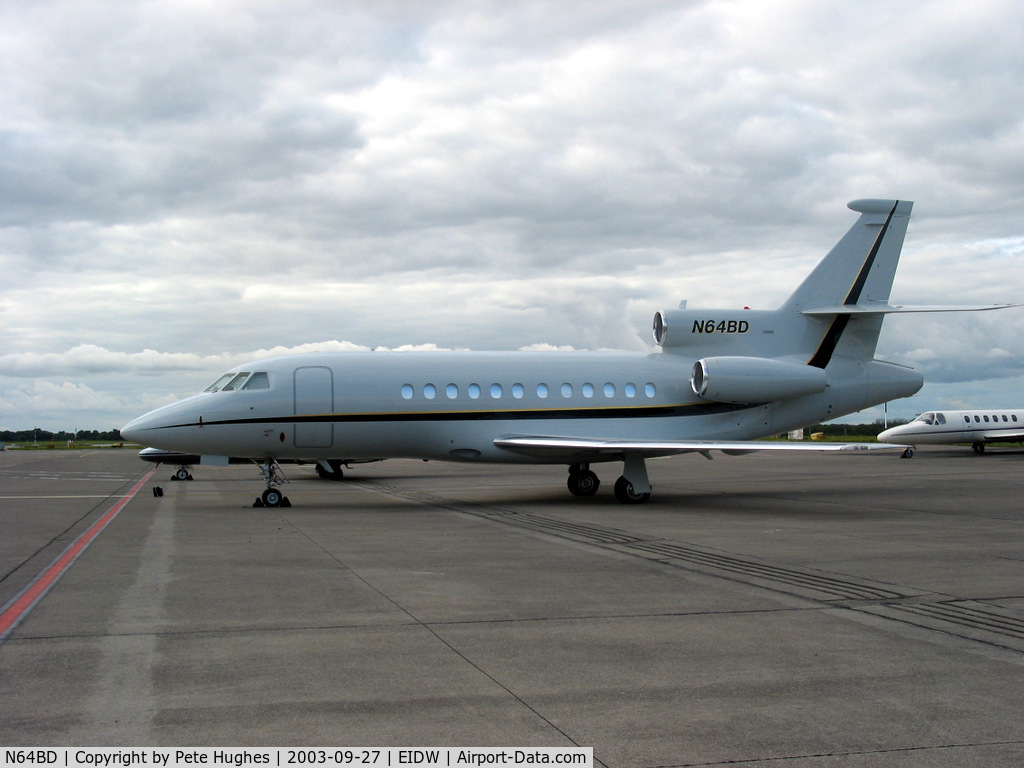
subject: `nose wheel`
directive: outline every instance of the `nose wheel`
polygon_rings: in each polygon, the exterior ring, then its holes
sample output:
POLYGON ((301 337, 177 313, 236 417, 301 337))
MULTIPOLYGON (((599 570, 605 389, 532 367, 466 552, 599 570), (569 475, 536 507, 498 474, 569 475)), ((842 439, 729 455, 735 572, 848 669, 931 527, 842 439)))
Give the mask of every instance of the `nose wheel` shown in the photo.
POLYGON ((253 507, 291 507, 290 501, 278 489, 272 488, 268 488, 263 493, 259 499, 254 503, 253 507))

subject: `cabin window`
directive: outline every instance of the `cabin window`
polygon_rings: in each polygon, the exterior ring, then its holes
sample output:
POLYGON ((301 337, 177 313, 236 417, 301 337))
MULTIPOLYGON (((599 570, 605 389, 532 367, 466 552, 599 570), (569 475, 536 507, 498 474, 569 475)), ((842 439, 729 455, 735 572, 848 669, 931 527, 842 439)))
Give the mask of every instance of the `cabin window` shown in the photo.
POLYGON ((989 421, 989 417, 988 415, 984 415, 983 418, 984 422, 988 423, 989 421))
POLYGON ((410 384, 404 384, 401 389, 401 395, 403 399, 410 400, 414 395, 414 387, 410 384))
POLYGON ((453 383, 448 383, 445 390, 447 398, 454 400, 459 396, 459 389, 457 385, 453 383))
POLYGON ((481 388, 479 384, 475 383, 471 383, 468 387, 467 390, 469 397, 474 400, 478 399, 481 395, 481 388))
POLYGON ((648 398, 654 398, 656 394, 656 388, 654 384, 650 382, 645 384, 644 390, 645 394, 648 398))
POLYGON ((1014 413, 1012 416, 1011 414, 1011 419, 1013 422, 1017 422, 1017 417, 1014 413))
POLYGON ((536 388, 537 396, 543 399, 548 397, 549 393, 549 386, 545 383, 539 383, 536 388))
POLYGON ((966 423, 970 423, 971 419, 969 415, 965 415, 963 418, 966 423))
POLYGON ((426 399, 431 400, 435 398, 437 393, 436 385, 432 384, 426 384, 423 389, 423 394, 426 399))
POLYGON ((592 398, 595 393, 595 389, 593 383, 587 382, 582 385, 581 389, 582 393, 585 398, 592 398))
POLYGON ((266 390, 270 389, 269 378, 268 373, 264 372, 257 372, 252 374, 251 378, 244 385, 243 389, 248 390, 266 390))
POLYGON ((624 387, 624 392, 627 398, 632 398, 636 397, 637 393, 637 388, 635 384, 631 382, 627 382, 624 387))
POLYGON ((570 398, 573 394, 573 386, 569 383, 563 383, 560 388, 561 394, 564 398, 570 398))
POLYGON ((1008 420, 1006 414, 1002 415, 1002 420, 1003 422, 1007 422, 1008 420))
POLYGON ((604 384, 603 390, 605 398, 613 398, 616 393, 616 386, 612 383, 609 382, 604 384))
POLYGON ((493 383, 490 387, 490 394, 493 399, 498 399, 502 397, 503 391, 501 385, 497 383, 493 383))
POLYGON ((976 423, 980 423, 981 420, 979 416, 975 414, 974 419, 974 420, 976 423))
POLYGON ((512 394, 515 399, 522 399, 525 394, 525 390, 524 386, 520 383, 515 383, 512 387, 512 394))

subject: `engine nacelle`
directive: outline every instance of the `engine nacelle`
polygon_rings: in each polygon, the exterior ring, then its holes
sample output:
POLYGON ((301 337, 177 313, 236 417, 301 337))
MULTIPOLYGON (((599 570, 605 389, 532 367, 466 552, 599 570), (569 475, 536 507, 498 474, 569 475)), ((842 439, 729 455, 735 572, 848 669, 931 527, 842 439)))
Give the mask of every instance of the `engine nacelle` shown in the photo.
POLYGON ((823 392, 827 385, 827 374, 823 369, 795 363, 763 358, 735 356, 701 358, 695 363, 690 383, 695 395, 710 401, 738 404, 763 403, 823 392))
POLYGON ((767 319, 775 313, 769 311, 751 310, 683 309, 661 310, 654 315, 652 327, 655 343, 664 348, 727 343, 742 343, 751 338, 762 338, 767 319))

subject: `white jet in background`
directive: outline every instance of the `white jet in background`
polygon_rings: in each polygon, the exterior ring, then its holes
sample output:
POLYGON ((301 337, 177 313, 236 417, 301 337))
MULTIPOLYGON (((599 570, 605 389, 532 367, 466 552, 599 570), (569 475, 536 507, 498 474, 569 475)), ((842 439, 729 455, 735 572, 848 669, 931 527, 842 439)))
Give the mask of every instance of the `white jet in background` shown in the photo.
POLYGON ((988 442, 1024 442, 1024 410, 989 409, 985 410, 953 410, 931 411, 923 413, 911 422, 884 430, 878 436, 879 441, 909 446, 903 453, 904 458, 912 457, 917 444, 970 444, 976 453, 983 453, 988 442))

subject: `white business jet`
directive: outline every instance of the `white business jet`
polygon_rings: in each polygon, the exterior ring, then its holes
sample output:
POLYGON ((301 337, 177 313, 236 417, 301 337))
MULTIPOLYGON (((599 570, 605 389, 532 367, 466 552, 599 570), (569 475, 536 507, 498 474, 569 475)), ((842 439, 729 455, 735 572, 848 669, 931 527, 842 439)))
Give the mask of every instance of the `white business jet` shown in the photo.
POLYGON ((317 461, 323 473, 340 476, 342 463, 402 457, 467 462, 567 464, 569 491, 578 496, 593 496, 600 484, 591 464, 620 461, 625 469, 613 488, 620 503, 645 503, 651 494, 645 460, 695 451, 710 459, 713 449, 733 454, 764 450, 850 450, 850 445, 757 440, 916 393, 924 382, 913 369, 873 359, 884 315, 901 312, 994 309, 1004 305, 980 307, 899 307, 888 302, 913 203, 909 201, 867 199, 849 203, 860 218, 779 309, 764 310, 671 309, 657 312, 652 325, 659 350, 652 353, 532 352, 426 352, 305 353, 271 358, 233 368, 200 394, 143 415, 121 429, 124 438, 165 451, 200 457, 201 463, 226 464, 231 456, 257 460, 267 487, 256 505, 289 505, 278 487, 284 480, 278 462, 317 461))
POLYGON ((991 410, 960 410, 932 411, 923 413, 911 422, 884 430, 877 436, 880 441, 909 446, 903 453, 904 458, 912 457, 917 444, 958 444, 969 443, 977 454, 983 453, 988 442, 1024 442, 1024 410, 991 410))

